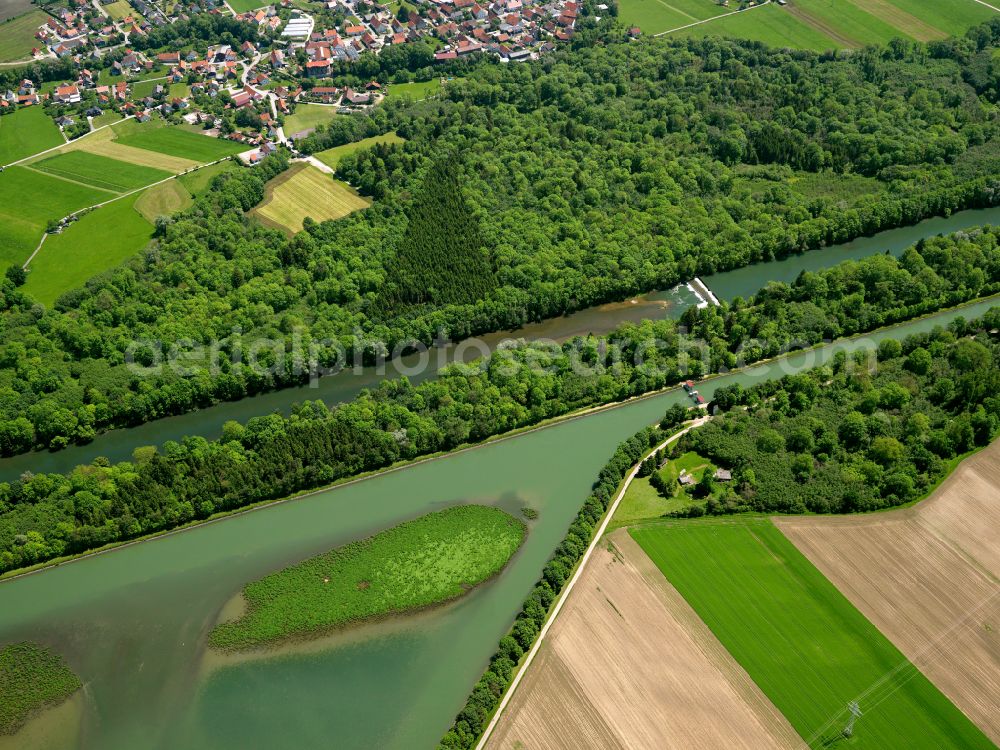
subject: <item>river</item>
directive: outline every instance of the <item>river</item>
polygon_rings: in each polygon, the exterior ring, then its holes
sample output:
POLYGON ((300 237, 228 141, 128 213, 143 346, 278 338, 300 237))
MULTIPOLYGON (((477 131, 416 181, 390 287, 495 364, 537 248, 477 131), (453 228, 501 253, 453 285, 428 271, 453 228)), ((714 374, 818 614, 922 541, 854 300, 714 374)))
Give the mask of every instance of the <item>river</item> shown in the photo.
MULTIPOLYGON (((588 491, 599 469, 618 443, 687 397, 675 390, 302 498, 0 583, 0 643, 23 639, 42 641, 63 652, 85 682, 77 739, 51 747, 111 750, 242 750, 313 747, 411 749, 432 747, 450 723, 588 491), (243 583, 285 565, 423 513, 462 501, 491 504, 513 511, 526 504, 540 511, 522 548, 502 575, 454 604, 415 617, 351 631, 304 650, 300 648, 267 658, 220 666, 205 651, 205 635, 243 583)), ((699 388, 709 398, 717 387, 735 382, 746 385, 827 361, 835 350, 866 347, 884 338, 929 330, 960 315, 971 319, 998 302, 975 303, 858 340, 842 342, 706 381, 699 388)), ((36 719, 30 731, 43 734, 50 716, 66 716, 53 711, 36 719)))
MULTIPOLYGON (((211 439, 220 437, 223 423, 229 419, 244 422, 252 417, 277 412, 288 414, 293 404, 319 398, 329 405, 353 398, 361 389, 373 387, 385 377, 397 377, 401 371, 396 362, 389 362, 383 372, 368 367, 358 373, 347 371, 318 380, 312 385, 275 391, 132 427, 104 432, 89 444, 73 446, 58 452, 41 451, 0 459, 0 481, 13 481, 26 471, 64 473, 101 455, 115 462, 129 459, 137 446, 158 445, 193 434, 211 439)), ((899 253, 919 239, 980 225, 1000 223, 1000 207, 960 211, 947 218, 931 218, 912 226, 890 230, 844 244, 820 249, 778 261, 771 261, 702 278, 719 299, 731 300, 736 296, 748 297, 770 281, 792 281, 804 270, 818 270, 849 259, 858 259, 885 252, 899 253)), ((526 326, 513 331, 503 331, 479 337, 490 350, 509 338, 545 339, 563 341, 578 335, 609 333, 623 323, 649 318, 678 317, 696 299, 683 285, 675 290, 651 292, 623 302, 606 304, 526 326)), ((434 364, 453 360, 457 346, 431 352, 434 364)), ((417 374, 408 374, 414 383, 434 375, 435 368, 428 368, 417 374)), ((481 353, 478 348, 467 348, 460 355, 465 362, 481 353)), ((412 367, 417 357, 403 357, 398 364, 405 368, 412 367)))

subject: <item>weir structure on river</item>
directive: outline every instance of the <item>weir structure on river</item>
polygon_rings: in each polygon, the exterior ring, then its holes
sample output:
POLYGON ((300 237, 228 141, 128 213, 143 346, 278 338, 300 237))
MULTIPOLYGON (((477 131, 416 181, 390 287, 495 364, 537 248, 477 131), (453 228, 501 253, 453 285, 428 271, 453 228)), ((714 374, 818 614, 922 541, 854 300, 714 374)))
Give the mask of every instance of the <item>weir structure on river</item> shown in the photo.
MULTIPOLYGON (((57 452, 42 451, 0 459, 0 481, 15 481, 26 471, 64 473, 101 455, 115 462, 129 459, 135 448, 193 436, 217 439, 226 420, 244 422, 252 417, 278 412, 288 414, 293 404, 321 398, 328 406, 355 397, 362 389, 374 387, 384 378, 397 376, 399 370, 390 362, 381 374, 374 368, 366 368, 359 374, 347 371, 320 379, 313 385, 274 391, 139 425, 105 432, 86 445, 76 445, 57 452)), ((793 282, 802 271, 815 271, 845 260, 854 260, 885 252, 897 255, 920 239, 984 224, 1000 224, 1000 207, 962 211, 945 218, 931 218, 912 226, 893 229, 836 246, 827 247, 782 259, 699 277, 718 300, 731 301, 737 297, 748 297, 771 281, 793 282)), ((561 341, 580 335, 608 333, 625 322, 668 317, 678 318, 697 299, 682 285, 672 290, 648 293, 627 301, 601 305, 568 315, 480 337, 481 341, 491 350, 512 338, 561 341)), ((432 367, 409 377, 415 383, 436 375, 432 367)), ((416 357, 406 355, 398 361, 404 368, 412 365, 416 357)), ((479 350, 473 347, 466 352, 473 357, 479 350)))
MULTIPOLYGON (((690 403, 684 391, 676 389, 298 499, 5 582, 0 582, 0 643, 37 640, 62 652, 87 685, 77 711, 78 732, 51 747, 113 750, 184 747, 188 750, 322 746, 334 736, 340 749, 382 747, 388 750, 433 747, 449 726, 590 489, 596 473, 621 441, 660 418, 669 405, 690 403), (406 619, 392 620, 240 661, 222 662, 205 649, 205 634, 238 603, 234 597, 247 581, 432 510, 467 502, 491 504, 517 514, 525 506, 537 511, 525 543, 504 573, 454 604, 406 619)), ((887 338, 928 331, 960 317, 975 318, 999 302, 987 299, 856 339, 845 340, 699 382, 699 391, 709 400, 718 388, 740 382, 744 386, 828 362, 837 351, 867 349, 887 338)), ((226 418, 241 418, 319 395, 299 388, 175 418, 186 434, 212 434, 226 418)), ((162 422, 149 425, 139 443, 124 429, 97 439, 120 441, 116 448, 126 456, 136 444, 157 443, 174 436, 162 422)), ((44 713, 28 727, 36 733, 55 732, 53 713, 44 713)), ((707 278, 720 298, 731 299, 718 282, 727 280, 729 293, 739 285, 727 274, 707 278)), ((798 275, 788 260, 766 265, 779 280, 798 275)), ((664 296, 647 295, 646 300, 664 310, 664 296)), ((977 213, 964 219, 977 224, 992 220, 977 213)), ((816 251, 834 259, 834 249, 816 251)), ((112 453, 99 447, 92 455, 112 453)))

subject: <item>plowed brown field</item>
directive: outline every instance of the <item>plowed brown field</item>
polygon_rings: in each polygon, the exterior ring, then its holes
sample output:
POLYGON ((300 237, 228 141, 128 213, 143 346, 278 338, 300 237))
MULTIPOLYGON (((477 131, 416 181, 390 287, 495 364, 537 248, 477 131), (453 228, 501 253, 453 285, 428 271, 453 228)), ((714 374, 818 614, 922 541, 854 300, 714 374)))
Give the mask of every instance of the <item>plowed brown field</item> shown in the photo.
POLYGON ((612 551, 604 543, 597 549, 487 744, 491 750, 552 750, 670 748, 803 748, 802 740, 623 529, 608 536, 612 551))
POLYGON ((778 527, 845 595, 866 616, 993 741, 1000 743, 1000 602, 1000 440, 963 463, 929 499, 910 509, 855 517, 775 518, 778 527))

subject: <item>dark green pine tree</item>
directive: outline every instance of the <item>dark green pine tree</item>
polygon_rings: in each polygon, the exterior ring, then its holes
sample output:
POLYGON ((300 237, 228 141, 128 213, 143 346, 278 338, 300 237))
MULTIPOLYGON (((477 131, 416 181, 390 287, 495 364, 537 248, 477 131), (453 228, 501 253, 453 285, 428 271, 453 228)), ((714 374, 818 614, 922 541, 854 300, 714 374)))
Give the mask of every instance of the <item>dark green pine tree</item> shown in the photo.
POLYGON ((386 313, 394 313, 401 307, 430 303, 436 305, 472 303, 483 298, 497 287, 496 273, 478 221, 462 196, 456 165, 452 159, 442 158, 432 164, 409 211, 408 224, 395 256, 388 266, 386 290, 383 296, 383 307, 386 313))

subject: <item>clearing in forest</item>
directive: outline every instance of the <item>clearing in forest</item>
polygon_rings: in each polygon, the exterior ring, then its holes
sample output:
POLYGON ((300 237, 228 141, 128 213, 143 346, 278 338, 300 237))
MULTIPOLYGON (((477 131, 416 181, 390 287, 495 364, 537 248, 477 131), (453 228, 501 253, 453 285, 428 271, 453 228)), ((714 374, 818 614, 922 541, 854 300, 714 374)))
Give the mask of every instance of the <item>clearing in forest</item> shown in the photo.
POLYGON ((837 742, 849 720, 848 703, 857 701, 863 713, 850 744, 853 749, 903 747, 913 750, 993 748, 991 741, 877 630, 768 519, 739 517, 652 523, 629 532, 733 656, 812 748, 825 748, 837 742))
POLYGON ((251 212, 266 224, 290 233, 302 231, 304 218, 309 217, 318 222, 342 218, 355 211, 368 207, 370 202, 358 194, 353 188, 312 166, 304 164, 296 164, 267 184, 264 201, 251 212))
POLYGON ((852 517, 787 517, 774 520, 787 537, 949 698, 995 742, 1000 743, 1000 611, 1000 549, 995 542, 1000 534, 1000 441, 963 462, 929 499, 910 509, 852 517))
POLYGON ((624 530, 618 530, 596 549, 535 659, 497 725, 487 746, 491 750, 604 748, 609 750, 644 747, 725 748, 803 748, 798 735, 624 530))

